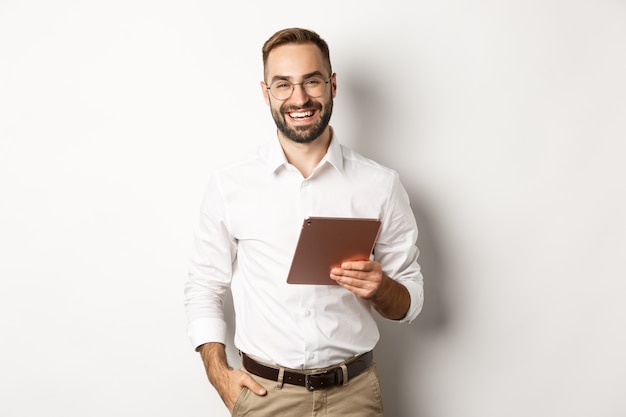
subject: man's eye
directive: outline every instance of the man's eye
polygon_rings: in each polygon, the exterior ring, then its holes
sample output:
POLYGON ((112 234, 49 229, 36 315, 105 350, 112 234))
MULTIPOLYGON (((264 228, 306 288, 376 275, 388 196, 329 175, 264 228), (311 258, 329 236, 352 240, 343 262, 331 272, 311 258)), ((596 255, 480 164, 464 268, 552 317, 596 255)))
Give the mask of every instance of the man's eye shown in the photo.
POLYGON ((316 79, 309 79, 304 82, 304 85, 311 86, 316 86, 322 83, 323 82, 319 79, 315 78, 316 79))

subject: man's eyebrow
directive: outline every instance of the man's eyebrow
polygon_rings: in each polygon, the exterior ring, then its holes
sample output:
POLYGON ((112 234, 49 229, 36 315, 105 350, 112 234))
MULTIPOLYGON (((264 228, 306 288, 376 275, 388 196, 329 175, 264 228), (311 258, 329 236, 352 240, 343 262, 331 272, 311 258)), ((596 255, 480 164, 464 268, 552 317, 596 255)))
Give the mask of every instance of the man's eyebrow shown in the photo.
MULTIPOLYGON (((277 75, 273 77, 272 76, 271 82, 273 82, 277 80, 286 80, 292 82, 294 78, 294 77, 291 76, 277 75)), ((323 75, 321 71, 313 71, 313 72, 305 74, 301 76, 302 79, 306 79, 313 76, 317 76, 324 77, 324 73, 323 75)))

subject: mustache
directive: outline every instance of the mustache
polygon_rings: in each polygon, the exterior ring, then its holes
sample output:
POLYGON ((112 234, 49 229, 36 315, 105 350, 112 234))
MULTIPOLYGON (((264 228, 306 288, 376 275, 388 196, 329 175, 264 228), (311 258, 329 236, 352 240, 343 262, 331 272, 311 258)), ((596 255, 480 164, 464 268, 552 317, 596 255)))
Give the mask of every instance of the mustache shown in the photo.
POLYGON ((307 101, 307 102, 299 106, 295 106, 285 105, 281 107, 281 111, 284 112, 291 112, 314 108, 314 109, 318 110, 322 110, 322 105, 320 103, 311 101, 307 101))

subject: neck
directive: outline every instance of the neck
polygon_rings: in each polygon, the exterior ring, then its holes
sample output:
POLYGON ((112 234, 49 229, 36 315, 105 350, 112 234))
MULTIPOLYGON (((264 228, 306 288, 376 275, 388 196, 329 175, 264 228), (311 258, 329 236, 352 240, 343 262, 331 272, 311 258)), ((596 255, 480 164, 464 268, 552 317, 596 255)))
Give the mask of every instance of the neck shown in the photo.
POLYGON ((324 157, 328 149, 332 136, 332 129, 329 125, 321 135, 314 140, 308 143, 297 143, 283 136, 279 130, 278 135, 279 140, 288 162, 297 168, 306 179, 312 174, 314 169, 324 157))

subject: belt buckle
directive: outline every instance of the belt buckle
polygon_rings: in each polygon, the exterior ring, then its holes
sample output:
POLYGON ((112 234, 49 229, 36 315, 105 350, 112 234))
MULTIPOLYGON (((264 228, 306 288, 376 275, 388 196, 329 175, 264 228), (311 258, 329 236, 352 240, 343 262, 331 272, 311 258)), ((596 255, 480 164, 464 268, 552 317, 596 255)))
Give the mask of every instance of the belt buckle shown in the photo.
POLYGON ((311 378, 318 378, 326 376, 329 374, 329 370, 310 374, 305 374, 304 377, 305 386, 308 391, 313 391, 317 389, 323 388, 325 387, 317 387, 313 386, 311 382, 311 378))

